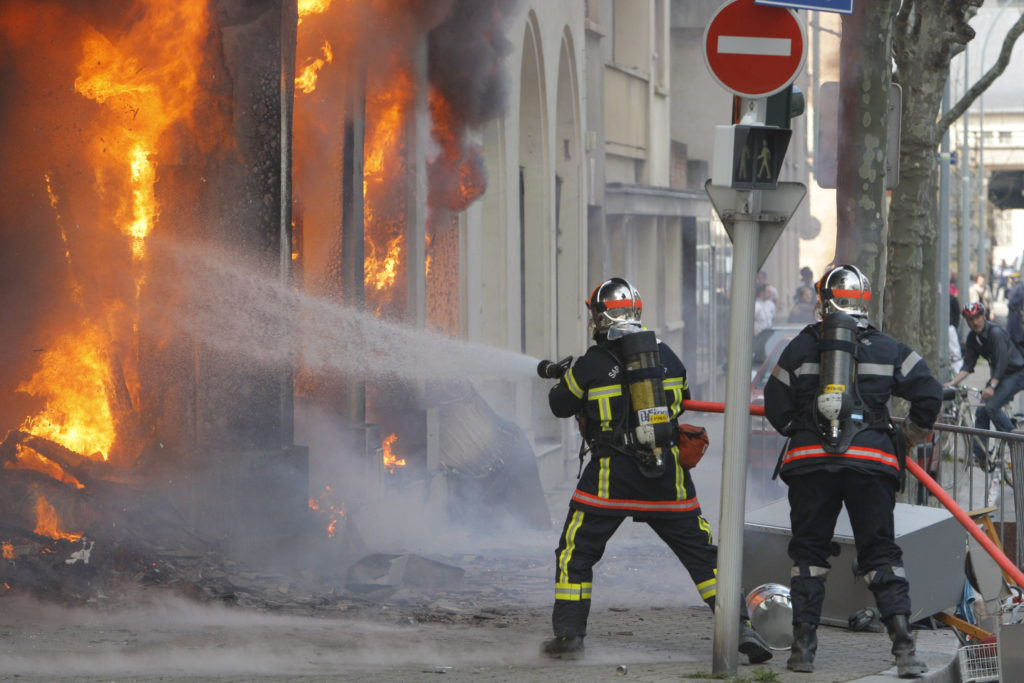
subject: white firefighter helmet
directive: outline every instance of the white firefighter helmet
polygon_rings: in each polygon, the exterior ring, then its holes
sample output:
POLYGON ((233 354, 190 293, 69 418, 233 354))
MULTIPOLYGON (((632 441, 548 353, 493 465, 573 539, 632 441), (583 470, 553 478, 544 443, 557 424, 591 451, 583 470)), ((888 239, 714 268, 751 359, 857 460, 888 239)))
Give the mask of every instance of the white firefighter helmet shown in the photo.
POLYGON ((827 271, 817 284, 818 296, 818 304, 815 311, 818 320, 834 312, 841 312, 857 318, 859 322, 865 322, 869 312, 868 305, 871 299, 870 281, 857 267, 850 265, 841 265, 827 271))
POLYGON ((642 312, 642 300, 636 289, 623 278, 613 277, 599 284, 585 302, 590 313, 594 336, 606 333, 613 327, 623 325, 639 326, 642 312))

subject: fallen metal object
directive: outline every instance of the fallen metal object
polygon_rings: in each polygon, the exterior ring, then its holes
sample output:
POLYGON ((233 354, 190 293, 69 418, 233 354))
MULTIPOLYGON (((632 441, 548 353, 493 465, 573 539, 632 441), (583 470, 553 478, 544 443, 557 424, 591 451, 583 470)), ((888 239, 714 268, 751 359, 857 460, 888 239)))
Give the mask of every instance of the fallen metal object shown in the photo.
POLYGON ((789 588, 778 583, 766 583, 755 588, 747 596, 746 603, 752 626, 757 631, 773 650, 787 650, 793 642, 792 622, 792 606, 789 588))

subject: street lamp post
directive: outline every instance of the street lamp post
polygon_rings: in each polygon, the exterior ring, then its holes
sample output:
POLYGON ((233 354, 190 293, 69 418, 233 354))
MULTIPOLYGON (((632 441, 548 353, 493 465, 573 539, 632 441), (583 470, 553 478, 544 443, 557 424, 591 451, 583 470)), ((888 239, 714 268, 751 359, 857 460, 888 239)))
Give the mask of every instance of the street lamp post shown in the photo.
MULTIPOLYGON (((978 197, 979 207, 979 239, 977 249, 977 257, 980 273, 986 260, 985 255, 985 247, 987 235, 986 225, 987 221, 987 187, 984 166, 984 90, 979 95, 979 132, 978 139, 979 193, 978 197)), ((979 78, 984 75, 984 66, 988 43, 1000 17, 1006 9, 1006 4, 999 9, 988 28, 983 44, 979 65, 979 78)))

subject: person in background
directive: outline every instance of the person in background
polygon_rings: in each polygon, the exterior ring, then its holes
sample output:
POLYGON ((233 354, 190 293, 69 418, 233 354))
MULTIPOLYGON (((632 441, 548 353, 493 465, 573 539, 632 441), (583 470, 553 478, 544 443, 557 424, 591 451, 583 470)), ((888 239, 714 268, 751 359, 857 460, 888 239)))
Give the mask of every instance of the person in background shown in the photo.
POLYGON ((814 322, 815 297, 814 290, 810 287, 802 286, 797 293, 797 300, 790 312, 787 322, 794 323, 809 323, 814 322))
POLYGON ((812 305, 813 303, 813 293, 814 289, 813 272, 809 267, 805 266, 800 269, 800 281, 794 292, 793 299, 794 304, 799 302, 804 288, 809 288, 812 293, 812 305))
POLYGON ((968 303, 979 303, 983 305, 988 315, 988 320, 992 320, 991 295, 990 291, 986 284, 986 277, 982 274, 977 274, 975 281, 969 288, 968 297, 968 303))
POLYGON ((996 270, 996 285, 994 295, 996 299, 1006 298, 1008 294, 1010 284, 1009 280, 1012 269, 1007 263, 1005 259, 1002 259, 1000 264, 996 270))
MULTIPOLYGON (((1024 357, 1005 330, 989 320, 989 315, 983 304, 974 301, 963 308, 963 314, 970 329, 964 347, 963 367, 945 386, 957 385, 974 372, 978 358, 983 356, 988 362, 991 376, 981 394, 984 403, 977 407, 975 415, 975 428, 987 430, 992 423, 997 431, 1012 432, 1013 424, 1002 409, 1024 386, 1024 357)), ((973 438, 973 451, 979 465, 987 469, 992 463, 988 463, 986 439, 973 438)))
MULTIPOLYGON (((670 348, 641 326, 642 300, 630 282, 616 276, 598 285, 586 301, 594 343, 564 371, 549 392, 549 407, 556 417, 577 419, 590 458, 571 497, 568 513, 556 551, 555 601, 552 614, 554 638, 544 643, 542 652, 554 658, 577 657, 583 650, 592 595, 593 567, 602 558, 607 542, 626 518, 647 523, 683 564, 705 602, 714 610, 717 587, 717 546, 712 543, 711 526, 703 517, 689 469, 678 463, 678 420, 690 395, 685 366, 670 348), (633 405, 632 383, 661 376, 667 407, 658 412, 671 427, 661 442, 652 428, 648 439, 633 405), (656 372, 626 362, 637 355, 638 348, 657 360, 656 372), (654 448, 666 456, 660 459, 654 448)), ((741 599, 739 649, 754 664, 771 659, 772 651, 750 624, 745 603, 741 599)))
POLYGON ((769 283, 766 271, 762 270, 757 273, 755 285, 765 284, 769 290, 770 298, 773 304, 775 304, 776 310, 778 307, 778 303, 780 299, 778 289, 769 283))
POLYGON ((768 284, 757 284, 756 293, 754 315, 754 327, 753 331, 755 336, 773 324, 776 312, 776 305, 771 299, 771 294, 768 284))
POLYGON ((950 309, 949 314, 948 343, 950 367, 954 373, 959 373, 963 366, 963 359, 962 346, 959 339, 958 328, 960 322, 961 310, 958 298, 952 292, 949 297, 949 301, 950 309))
POLYGON ((901 548, 895 541, 894 507, 904 471, 906 449, 927 439, 942 404, 942 388, 918 353, 868 324, 868 303, 872 295, 867 277, 853 265, 842 265, 828 270, 818 284, 818 316, 822 324, 806 326, 783 351, 764 389, 765 415, 775 429, 788 439, 777 469, 788 488, 792 536, 787 550, 793 562, 790 584, 794 638, 786 668, 799 673, 812 673, 818 643, 816 632, 820 620, 836 522, 844 505, 848 513, 857 551, 856 566, 873 594, 890 639, 900 677, 920 677, 928 668, 918 657, 910 625, 911 603, 901 548), (909 414, 898 431, 893 428, 887 404, 893 396, 910 401, 909 414))

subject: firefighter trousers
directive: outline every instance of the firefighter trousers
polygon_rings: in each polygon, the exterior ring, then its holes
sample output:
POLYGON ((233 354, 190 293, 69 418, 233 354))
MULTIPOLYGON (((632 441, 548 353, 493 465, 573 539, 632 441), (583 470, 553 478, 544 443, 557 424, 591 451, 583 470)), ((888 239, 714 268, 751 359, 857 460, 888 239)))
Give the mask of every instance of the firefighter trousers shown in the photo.
MULTIPOLYGON (((552 617, 553 632, 556 637, 585 636, 591 603, 593 568, 603 555, 607 543, 626 517, 595 514, 581 510, 569 510, 556 553, 556 575, 555 600, 552 617)), ((696 585, 703 600, 707 601, 716 595, 717 547, 713 544, 710 524, 697 514, 688 517, 635 519, 647 523, 681 561, 696 585)))
POLYGON ((853 531, 858 571, 867 581, 883 619, 896 614, 910 615, 909 583, 903 571, 902 552, 895 540, 893 513, 898 482, 892 477, 844 469, 837 471, 816 471, 787 477, 792 537, 787 549, 794 564, 790 585, 794 623, 819 624, 825 593, 825 576, 830 566, 828 559, 832 554, 832 540, 838 515, 845 503, 853 531))

